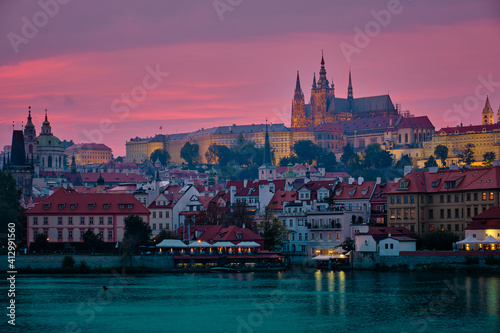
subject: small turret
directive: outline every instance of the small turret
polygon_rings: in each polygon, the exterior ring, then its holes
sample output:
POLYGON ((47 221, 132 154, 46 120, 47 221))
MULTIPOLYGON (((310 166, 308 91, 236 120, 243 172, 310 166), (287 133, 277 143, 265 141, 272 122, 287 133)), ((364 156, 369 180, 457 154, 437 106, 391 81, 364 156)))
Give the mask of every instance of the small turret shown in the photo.
POLYGON ((494 114, 489 101, 489 97, 487 95, 485 106, 482 112, 482 124, 485 125, 490 125, 494 123, 494 114))

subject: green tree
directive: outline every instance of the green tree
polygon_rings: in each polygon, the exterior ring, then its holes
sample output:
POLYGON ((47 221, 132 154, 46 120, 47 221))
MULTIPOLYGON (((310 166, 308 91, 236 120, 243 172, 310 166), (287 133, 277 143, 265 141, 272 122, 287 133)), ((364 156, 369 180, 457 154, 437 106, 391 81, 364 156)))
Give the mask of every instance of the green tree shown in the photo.
POLYGON ((229 165, 233 162, 234 157, 234 153, 231 149, 224 145, 220 145, 218 146, 217 147, 217 159, 220 167, 223 167, 229 165))
POLYGON ((436 161, 433 155, 431 155, 425 163, 425 168, 436 167, 438 166, 436 161))
POLYGON ((254 164, 242 169, 241 169, 238 175, 238 179, 240 180, 249 179, 258 179, 258 170, 259 166, 255 164, 254 164))
POLYGON ((100 248, 102 240, 89 228, 83 235, 83 240, 89 252, 92 253, 96 251, 100 248))
POLYGON ((411 166, 413 165, 412 158, 407 154, 405 154, 401 156, 400 161, 399 159, 395 166, 396 169, 402 169, 406 166, 411 166))
POLYGON ((486 166, 491 166, 493 165, 493 161, 495 161, 496 157, 496 156, 495 152, 485 152, 487 153, 483 154, 483 164, 486 166))
POLYGON ((181 149, 180 153, 180 157, 185 160, 188 165, 189 168, 191 168, 196 164, 199 162, 199 145, 195 143, 196 144, 191 144, 190 142, 186 142, 184 146, 181 149))
POLYGON ((165 239, 180 239, 180 236, 179 236, 172 231, 164 229, 161 229, 159 233, 154 237, 154 242, 155 244, 159 244, 161 242, 165 239))
POLYGON ((442 166, 446 166, 446 160, 448 156, 448 151, 449 153, 448 147, 443 145, 437 145, 434 151, 434 156, 435 154, 436 158, 440 159, 442 163, 442 166))
POLYGON ((298 140, 294 145, 292 149, 299 161, 299 163, 306 163, 311 164, 320 157, 323 153, 323 149, 309 140, 298 140))
POLYGON ((420 242, 423 248, 429 250, 453 250, 453 243, 459 240, 459 237, 454 233, 450 231, 443 231, 437 230, 439 231, 432 231, 424 233, 420 238, 420 242))
POLYGON ((279 166, 285 167, 289 165, 290 163, 294 165, 297 163, 299 163, 299 161, 297 157, 292 155, 293 156, 287 157, 283 157, 279 162, 279 166))
POLYGON ((130 215, 124 219, 125 227, 125 231, 124 235, 123 240, 126 244, 126 248, 130 251, 129 253, 135 252, 139 246, 143 245, 147 245, 151 237, 152 231, 148 224, 144 222, 142 218, 136 215, 130 215))
POLYGON ((471 163, 475 162, 474 153, 472 149, 468 148, 466 148, 462 153, 458 155, 458 158, 460 162, 470 165, 471 163))
POLYGON ((359 154, 355 153, 350 144, 351 143, 347 143, 347 145, 343 147, 343 153, 340 159, 340 160, 344 165, 352 167, 360 164, 359 154))
MULTIPOLYGON (((251 141, 247 141, 241 133, 238 137, 237 142, 233 149, 234 159, 236 163, 241 166, 247 166, 252 164, 256 162, 259 163, 256 159, 256 147, 255 142, 251 141)), ((262 160, 259 162, 262 163, 262 160)))
POLYGON ((217 164, 218 162, 217 155, 218 149, 218 145, 214 143, 210 145, 205 153, 205 157, 207 161, 208 164, 217 164))
POLYGON ((157 149, 151 153, 150 157, 150 161, 153 163, 157 162, 155 161, 158 160, 159 160, 162 165, 165 166, 167 165, 171 158, 170 154, 168 152, 161 149, 157 149))
POLYGON ((345 241, 341 244, 343 250, 346 251, 354 251, 355 249, 355 241, 349 237, 346 237, 345 241))
POLYGON ((393 160, 392 159, 392 154, 388 151, 382 150, 380 144, 375 143, 367 146, 364 152, 364 159, 363 166, 366 168, 389 168, 392 164, 393 160))
POLYGON ((261 235, 264 239, 264 247, 266 250, 273 251, 281 250, 285 245, 288 240, 288 235, 289 231, 283 224, 279 222, 278 218, 272 216, 272 212, 270 210, 266 210, 266 213, 264 217, 264 220, 261 225, 261 235))
POLYGON ((329 152, 325 154, 323 161, 324 161, 325 171, 327 172, 331 172, 335 171, 338 165, 336 157, 334 153, 333 152, 329 152))

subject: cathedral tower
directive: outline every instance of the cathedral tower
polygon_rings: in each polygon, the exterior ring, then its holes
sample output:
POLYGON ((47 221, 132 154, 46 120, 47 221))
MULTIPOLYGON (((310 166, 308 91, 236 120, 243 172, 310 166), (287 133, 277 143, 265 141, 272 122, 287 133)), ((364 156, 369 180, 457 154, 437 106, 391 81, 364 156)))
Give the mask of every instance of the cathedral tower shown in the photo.
POLYGON ((494 114, 490 104, 488 96, 487 97, 487 98, 485 106, 482 112, 482 124, 485 125, 489 125, 494 124, 494 114))
POLYGON ((317 82, 313 82, 313 86, 311 92, 311 98, 310 102, 311 106, 311 110, 312 126, 316 126, 322 123, 335 123, 334 110, 334 90, 333 85, 329 88, 329 83, 326 77, 326 72, 324 58, 322 54, 320 73, 319 71, 319 78, 317 82))
POLYGON ((294 92, 294 96, 292 104, 292 114, 291 127, 302 127, 309 126, 308 121, 306 117, 304 95, 301 89, 300 83, 299 72, 297 71, 296 87, 294 92))

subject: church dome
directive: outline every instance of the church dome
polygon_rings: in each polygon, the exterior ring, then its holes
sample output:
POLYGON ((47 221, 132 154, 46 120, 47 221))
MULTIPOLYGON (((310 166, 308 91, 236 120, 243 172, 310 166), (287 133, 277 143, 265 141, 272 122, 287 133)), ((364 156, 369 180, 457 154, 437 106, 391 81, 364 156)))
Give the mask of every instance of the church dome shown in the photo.
POLYGON ((63 148, 63 146, 61 142, 56 136, 52 135, 39 135, 37 138, 37 147, 52 147, 63 148))

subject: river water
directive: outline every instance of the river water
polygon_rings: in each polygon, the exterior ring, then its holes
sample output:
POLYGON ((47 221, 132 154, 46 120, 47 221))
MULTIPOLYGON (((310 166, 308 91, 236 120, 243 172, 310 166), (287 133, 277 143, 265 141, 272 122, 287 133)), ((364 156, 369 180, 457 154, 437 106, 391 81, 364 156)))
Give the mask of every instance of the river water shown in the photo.
POLYGON ((33 275, 17 276, 16 287, 16 329, 7 325, 5 317, 1 326, 10 332, 236 332, 474 332, 500 332, 500 276, 459 273, 376 272, 366 271, 327 272, 310 269, 283 272, 247 273, 207 273, 152 275, 61 275, 33 275))

